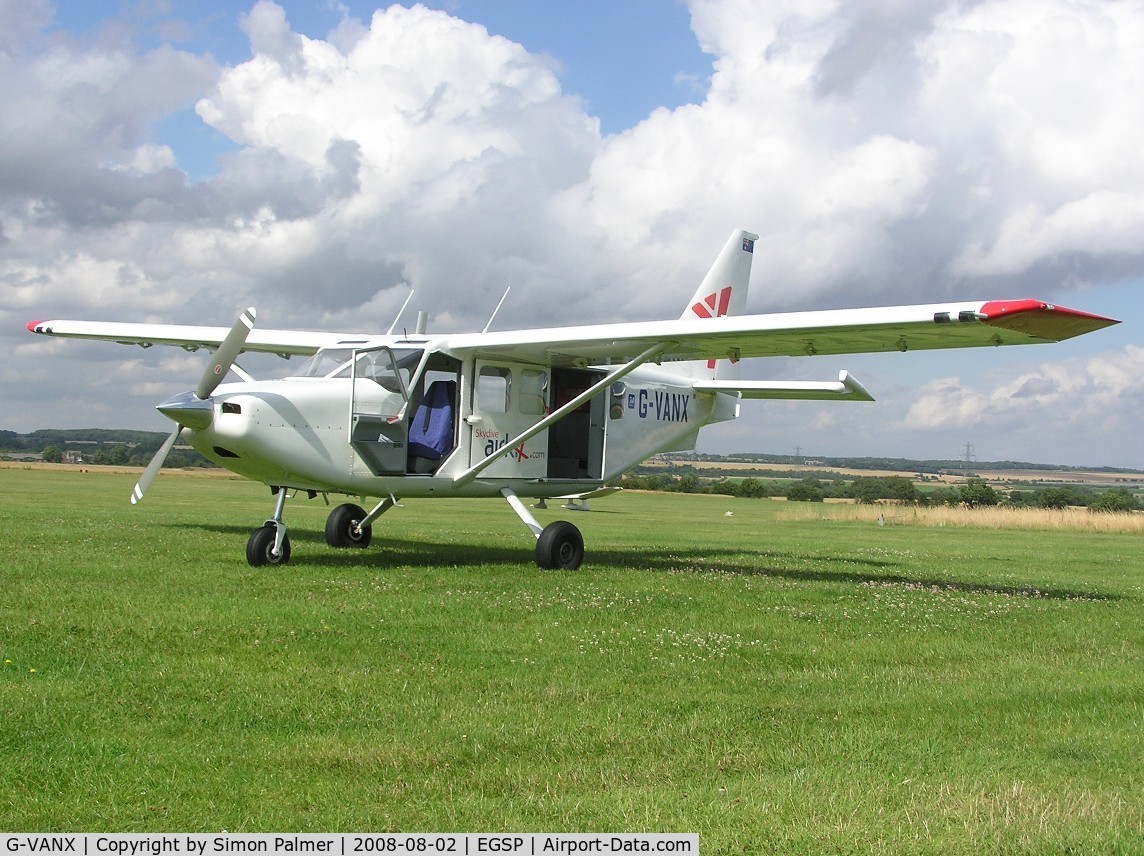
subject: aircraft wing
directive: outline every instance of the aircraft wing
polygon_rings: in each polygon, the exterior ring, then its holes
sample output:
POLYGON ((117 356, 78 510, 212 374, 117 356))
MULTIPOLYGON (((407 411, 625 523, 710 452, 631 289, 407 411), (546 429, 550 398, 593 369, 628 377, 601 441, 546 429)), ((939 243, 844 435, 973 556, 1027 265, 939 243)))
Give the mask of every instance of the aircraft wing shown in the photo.
MULTIPOLYGON (((660 361, 860 353, 1056 342, 1118 323, 1111 319, 1034 300, 1011 300, 719 317, 463 334, 445 337, 447 350, 515 361, 577 365, 626 362, 655 344, 665 345, 660 361)), ((26 329, 41 335, 109 341, 146 347, 158 344, 180 346, 188 350, 217 349, 231 328, 158 324, 53 320, 29 322, 26 329)), ((310 355, 322 347, 334 345, 361 346, 375 338, 368 334, 257 329, 252 329, 242 350, 284 355, 310 355)))
MULTIPOLYGON (((201 348, 216 350, 231 330, 227 327, 190 326, 159 324, 52 320, 31 322, 26 325, 29 331, 43 335, 116 342, 122 344, 136 344, 146 348, 155 345, 180 346, 191 351, 201 348)), ((242 350, 277 354, 285 356, 314 354, 321 347, 343 343, 350 345, 361 345, 369 340, 369 336, 352 334, 259 329, 255 327, 248 336, 242 350)))
POLYGON ((454 352, 474 353, 484 358, 575 365, 627 362, 658 342, 665 345, 661 361, 864 353, 1057 342, 1119 323, 1115 320, 1034 300, 1006 300, 718 317, 454 335, 447 338, 447 348, 454 352))

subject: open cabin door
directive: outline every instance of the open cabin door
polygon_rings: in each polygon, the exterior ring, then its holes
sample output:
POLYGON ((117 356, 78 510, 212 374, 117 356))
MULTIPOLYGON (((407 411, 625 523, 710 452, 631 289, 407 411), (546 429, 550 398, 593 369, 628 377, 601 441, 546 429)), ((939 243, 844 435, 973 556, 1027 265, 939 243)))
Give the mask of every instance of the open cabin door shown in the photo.
MULTIPOLYGON (((571 479, 598 480, 602 478, 605 438, 607 394, 598 394, 549 428, 549 453, 547 477, 554 480, 571 479)), ((552 372, 552 404, 553 410, 570 401, 602 378, 601 372, 567 368, 554 368, 552 372)))
POLYGON ((383 346, 353 351, 350 444, 372 474, 434 474, 456 448, 458 404, 457 397, 460 362, 443 354, 383 346))
MULTIPOLYGON (((472 380, 472 413, 466 419, 471 431, 470 466, 475 466, 537 423, 553 410, 570 401, 604 377, 600 371, 560 368, 547 369, 533 365, 477 359, 472 380)), ((606 427, 607 394, 600 394, 584 403, 551 426, 496 460, 482 471, 486 477, 598 481, 602 478, 606 427)))
POLYGON ((350 433, 350 445, 373 474, 404 473, 406 469, 408 428, 406 417, 409 406, 409 383, 421 359, 422 351, 396 350, 386 346, 353 351, 350 373, 352 383, 350 433))

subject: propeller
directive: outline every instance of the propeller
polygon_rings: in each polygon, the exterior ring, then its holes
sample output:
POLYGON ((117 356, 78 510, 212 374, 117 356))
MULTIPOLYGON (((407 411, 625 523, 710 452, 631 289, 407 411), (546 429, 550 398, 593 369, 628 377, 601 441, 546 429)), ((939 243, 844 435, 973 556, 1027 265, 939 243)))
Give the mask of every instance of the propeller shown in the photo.
POLYGON ((251 307, 242 312, 214 355, 214 359, 204 372, 195 391, 195 396, 201 400, 206 400, 222 381, 233 363, 243 349, 247 338, 254 325, 257 311, 251 307))
POLYGON ((130 500, 133 505, 139 502, 161 469, 169 453, 186 427, 203 429, 209 427, 213 414, 213 404, 210 400, 210 396, 220 384, 243 349, 247 338, 255 323, 256 310, 252 307, 242 312, 214 354, 212 361, 206 368, 194 391, 181 394, 158 406, 159 410, 177 423, 176 427, 151 460, 133 489, 130 500))
POLYGON ((158 474, 171 450, 176 442, 184 427, 179 425, 163 444, 147 466, 133 489, 130 500, 133 505, 139 502, 158 474))

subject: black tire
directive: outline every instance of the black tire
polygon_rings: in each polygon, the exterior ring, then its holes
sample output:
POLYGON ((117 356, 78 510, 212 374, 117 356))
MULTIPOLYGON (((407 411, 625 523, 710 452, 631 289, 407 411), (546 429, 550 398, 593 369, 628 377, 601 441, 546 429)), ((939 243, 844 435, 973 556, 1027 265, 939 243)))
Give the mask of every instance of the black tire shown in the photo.
POLYGON ((363 526, 359 534, 353 525, 366 517, 366 512, 358 505, 349 503, 337 506, 328 516, 325 528, 325 536, 327 544, 334 548, 364 548, 370 546, 372 535, 372 526, 363 526))
POLYGON ((556 569, 575 570, 581 565, 584 553, 584 543, 580 531, 572 524, 565 521, 555 521, 544 528, 537 541, 536 550, 536 562, 541 569, 556 569))
POLYGON ((277 554, 273 552, 276 536, 276 527, 272 525, 267 525, 253 531, 247 545, 247 560, 249 565, 253 567, 260 567, 268 565, 284 565, 289 562, 291 550, 288 536, 284 536, 281 553, 277 554))

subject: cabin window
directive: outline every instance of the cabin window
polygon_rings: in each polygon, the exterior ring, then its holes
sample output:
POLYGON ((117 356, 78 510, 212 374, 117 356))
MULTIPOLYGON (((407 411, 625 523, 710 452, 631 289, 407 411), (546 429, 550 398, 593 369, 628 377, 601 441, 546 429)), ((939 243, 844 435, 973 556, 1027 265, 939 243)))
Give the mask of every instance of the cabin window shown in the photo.
POLYGON ((521 373, 519 397, 519 406, 521 414, 538 415, 546 413, 548 380, 547 372, 531 369, 523 369, 521 373))
POLYGON ((485 413, 508 413, 511 390, 511 370, 505 367, 485 365, 481 367, 478 381, 477 398, 478 408, 485 413))

